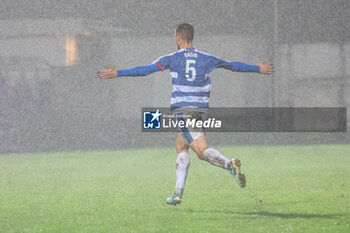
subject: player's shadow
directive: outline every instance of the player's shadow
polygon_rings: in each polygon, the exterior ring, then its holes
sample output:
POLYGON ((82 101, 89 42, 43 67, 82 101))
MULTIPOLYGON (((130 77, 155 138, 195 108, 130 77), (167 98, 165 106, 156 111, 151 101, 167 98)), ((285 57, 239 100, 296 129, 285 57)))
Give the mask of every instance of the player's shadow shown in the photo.
POLYGON ((295 213, 279 213, 263 211, 258 211, 260 212, 230 212, 233 214, 248 215, 255 216, 259 216, 274 217, 286 219, 291 218, 303 218, 307 219, 314 218, 336 218, 342 215, 340 214, 313 214, 295 213))
POLYGON ((182 210, 178 209, 176 210, 189 212, 206 213, 216 213, 223 214, 238 215, 242 215, 254 217, 258 216, 273 217, 284 219, 291 219, 302 218, 306 219, 317 218, 321 218, 330 219, 337 218, 341 216, 346 216, 349 214, 314 214, 294 213, 280 213, 264 211, 252 212, 247 212, 231 211, 211 210, 190 210, 192 209, 186 210, 182 210))

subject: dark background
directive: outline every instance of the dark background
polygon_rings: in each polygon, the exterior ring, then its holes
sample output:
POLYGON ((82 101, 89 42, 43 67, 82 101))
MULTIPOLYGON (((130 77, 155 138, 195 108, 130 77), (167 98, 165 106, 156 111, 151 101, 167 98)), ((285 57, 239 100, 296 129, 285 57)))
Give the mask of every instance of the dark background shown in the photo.
MULTIPOLYGON (((176 51, 173 35, 175 26, 182 21, 192 22, 196 31, 194 45, 196 49, 211 53, 228 60, 257 64, 265 58, 274 63, 276 70, 275 75, 267 76, 255 74, 234 73, 219 69, 212 73, 212 95, 210 103, 212 107, 350 107, 350 39, 349 16, 350 4, 348 0, 292 1, 283 0, 189 1, 180 0, 174 1, 135 1, 44 1, 34 0, 30 1, 2 1, 0 5, 0 153, 115 149, 145 147, 168 147, 174 145, 176 133, 163 133, 157 134, 141 133, 140 117, 141 107, 150 106, 169 107, 172 82, 168 71, 155 73, 147 77, 131 77, 109 80, 99 80, 94 73, 106 64, 119 68, 128 68, 138 65, 151 64, 157 57, 176 51)), ((275 144, 350 143, 349 133, 211 133, 207 136, 212 144, 275 144)))

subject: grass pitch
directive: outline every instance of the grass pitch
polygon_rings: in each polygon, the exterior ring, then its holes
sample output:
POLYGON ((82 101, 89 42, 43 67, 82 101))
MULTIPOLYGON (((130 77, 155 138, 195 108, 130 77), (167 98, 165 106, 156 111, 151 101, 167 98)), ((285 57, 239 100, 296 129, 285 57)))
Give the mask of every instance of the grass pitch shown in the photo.
POLYGON ((217 148, 228 157, 238 156, 242 163, 242 168, 247 178, 247 187, 242 190, 228 172, 199 160, 191 152, 191 163, 182 205, 166 206, 165 199, 172 193, 175 182, 175 164, 176 156, 173 149, 136 150, 36 154, 0 155, 0 232, 350 232, 350 145, 322 145, 323 146, 229 147, 217 148))

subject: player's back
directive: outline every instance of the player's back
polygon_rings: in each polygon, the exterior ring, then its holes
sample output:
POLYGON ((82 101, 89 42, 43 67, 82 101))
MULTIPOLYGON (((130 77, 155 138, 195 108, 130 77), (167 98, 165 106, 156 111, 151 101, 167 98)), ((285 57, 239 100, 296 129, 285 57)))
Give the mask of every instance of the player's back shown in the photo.
POLYGON ((202 84, 206 84, 210 83, 209 74, 212 70, 216 68, 218 58, 209 54, 190 48, 191 49, 182 49, 175 53, 171 57, 169 67, 173 80, 173 84, 193 86, 202 86, 202 84))
POLYGON ((172 79, 173 89, 171 99, 171 110, 180 112, 186 110, 202 112, 207 112, 209 106, 208 102, 210 95, 210 87, 211 81, 209 76, 210 72, 223 62, 222 60, 212 55, 191 48, 183 49, 176 52, 160 58, 154 63, 162 67, 160 69, 169 68, 172 79))

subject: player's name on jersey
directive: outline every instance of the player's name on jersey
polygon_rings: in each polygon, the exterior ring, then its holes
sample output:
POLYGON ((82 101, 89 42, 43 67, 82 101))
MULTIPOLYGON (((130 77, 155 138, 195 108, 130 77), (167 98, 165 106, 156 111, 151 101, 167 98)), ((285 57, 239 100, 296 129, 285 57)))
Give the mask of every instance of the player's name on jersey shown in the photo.
POLYGON ((186 58, 189 57, 197 57, 198 56, 197 53, 189 52, 188 53, 184 53, 184 55, 186 58))
POLYGON ((176 127, 182 128, 186 127, 187 128, 191 127, 194 128, 221 128, 222 124, 222 122, 221 120, 217 120, 214 118, 209 118, 203 121, 203 120, 192 119, 178 120, 173 119, 169 118, 167 119, 163 118, 163 125, 162 123, 163 128, 178 128, 176 127))

